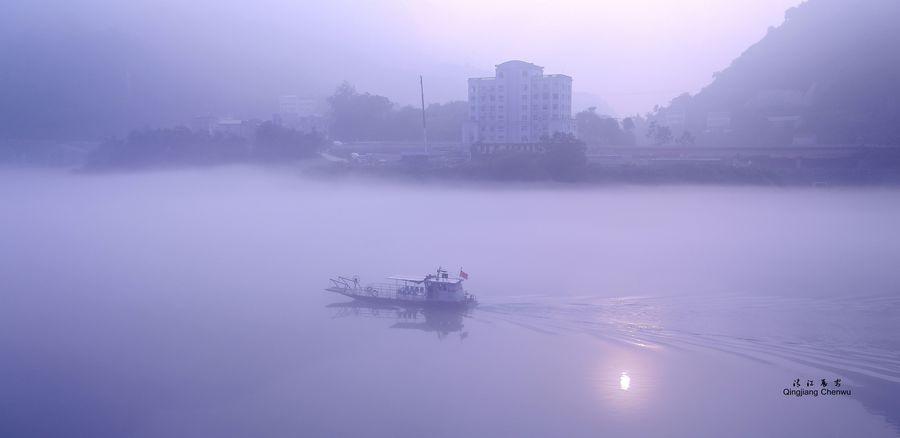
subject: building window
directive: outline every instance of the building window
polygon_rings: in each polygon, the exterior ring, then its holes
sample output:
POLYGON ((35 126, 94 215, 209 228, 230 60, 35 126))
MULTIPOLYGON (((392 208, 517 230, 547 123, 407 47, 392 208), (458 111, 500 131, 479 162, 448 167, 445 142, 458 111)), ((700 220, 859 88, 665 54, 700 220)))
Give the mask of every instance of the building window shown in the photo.
POLYGON ((554 100, 558 100, 559 98, 559 94, 557 93, 553 93, 553 95, 552 95, 554 100))

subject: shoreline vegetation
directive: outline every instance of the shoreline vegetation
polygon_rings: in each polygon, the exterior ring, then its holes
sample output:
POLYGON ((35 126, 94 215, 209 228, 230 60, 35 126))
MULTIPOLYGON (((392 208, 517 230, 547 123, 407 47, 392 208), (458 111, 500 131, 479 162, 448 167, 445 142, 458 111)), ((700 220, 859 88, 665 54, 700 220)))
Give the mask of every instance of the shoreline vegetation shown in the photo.
POLYGON ((242 136, 195 130, 183 127, 134 131, 123 138, 109 139, 101 143, 49 143, 39 147, 32 143, 18 149, 0 143, 0 161, 14 165, 18 164, 68 167, 82 173, 99 173, 244 164, 267 166, 292 167, 305 174, 326 178, 361 176, 417 182, 427 181, 478 182, 551 182, 565 184, 701 184, 779 186, 900 186, 900 147, 852 145, 781 146, 634 145, 616 146, 585 142, 571 135, 558 134, 529 145, 464 144, 436 141, 427 148, 419 141, 362 141, 345 143, 329 140, 317 131, 303 132, 270 121, 258 123, 250 135, 242 136))
POLYGON ((730 158, 666 158, 665 155, 680 152, 670 150, 636 151, 630 156, 612 157, 590 154, 585 159, 565 158, 509 153, 456 161, 452 157, 436 158, 424 162, 404 157, 372 164, 369 157, 337 163, 329 162, 308 168, 309 173, 329 177, 361 176, 410 181, 495 182, 499 183, 534 182, 550 182, 575 185, 607 185, 611 184, 664 185, 697 184, 707 185, 792 186, 900 186, 900 148, 874 148, 857 151, 841 151, 837 157, 804 156, 777 156, 746 154, 738 149, 729 154, 730 158))
POLYGON ((593 107, 574 116, 579 137, 558 133, 529 144, 461 144, 458 137, 468 107, 463 101, 427 106, 429 141, 427 148, 422 140, 421 113, 410 107, 399 107, 385 97, 356 91, 350 84, 341 84, 330 99, 328 132, 294 129, 277 121, 248 121, 235 131, 178 127, 136 130, 121 138, 110 138, 100 143, 78 142, 62 143, 0 142, 0 163, 65 166, 86 173, 94 173, 242 164, 297 167, 302 173, 332 179, 355 175, 408 181, 545 182, 569 184, 702 184, 781 186, 900 185, 900 147, 861 143, 797 145, 768 141, 762 129, 757 143, 733 142, 710 143, 707 136, 675 135, 652 120, 652 115, 631 117, 619 120, 597 114, 593 107))
POLYGON ((294 168, 307 175, 325 178, 341 178, 359 176, 416 182, 435 181, 462 182, 550 182, 564 184, 630 184, 667 185, 687 184, 785 186, 900 186, 900 147, 885 146, 727 147, 691 146, 589 146, 573 136, 560 134, 543 139, 526 150, 451 143, 434 143, 427 149, 419 142, 366 142, 348 143, 332 142, 315 132, 305 133, 265 121, 257 127, 251 139, 234 136, 193 131, 184 127, 135 131, 122 139, 111 139, 99 144, 80 145, 75 153, 72 145, 45 146, 67 155, 65 159, 47 160, 54 154, 45 150, 37 158, 45 163, 29 163, 8 152, 4 160, 9 164, 63 165, 80 173, 102 173, 245 164, 294 168))

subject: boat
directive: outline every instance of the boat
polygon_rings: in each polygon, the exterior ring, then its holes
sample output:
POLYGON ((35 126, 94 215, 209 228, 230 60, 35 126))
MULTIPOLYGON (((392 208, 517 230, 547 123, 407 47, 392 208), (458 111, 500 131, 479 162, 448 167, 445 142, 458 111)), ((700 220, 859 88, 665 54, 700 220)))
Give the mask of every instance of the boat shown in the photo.
POLYGON ((337 293, 354 299, 371 303, 390 304, 408 306, 443 307, 458 307, 467 308, 477 306, 477 300, 475 296, 466 292, 462 282, 468 278, 468 274, 461 270, 459 275, 451 278, 446 270, 438 268, 434 274, 427 274, 423 276, 394 276, 388 277, 389 282, 369 284, 364 286, 360 283, 358 276, 348 277, 341 276, 330 279, 332 286, 324 290, 337 293))

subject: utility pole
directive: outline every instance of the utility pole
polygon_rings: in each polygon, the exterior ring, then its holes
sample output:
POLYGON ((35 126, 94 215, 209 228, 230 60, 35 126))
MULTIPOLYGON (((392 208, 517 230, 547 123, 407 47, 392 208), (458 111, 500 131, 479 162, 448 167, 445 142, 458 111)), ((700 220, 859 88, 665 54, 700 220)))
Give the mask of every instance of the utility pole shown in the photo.
POLYGON ((429 155, 429 150, 427 134, 426 119, 424 93, 423 77, 420 74, 420 86, 421 100, 422 118, 423 138, 425 149, 425 153, 429 155))

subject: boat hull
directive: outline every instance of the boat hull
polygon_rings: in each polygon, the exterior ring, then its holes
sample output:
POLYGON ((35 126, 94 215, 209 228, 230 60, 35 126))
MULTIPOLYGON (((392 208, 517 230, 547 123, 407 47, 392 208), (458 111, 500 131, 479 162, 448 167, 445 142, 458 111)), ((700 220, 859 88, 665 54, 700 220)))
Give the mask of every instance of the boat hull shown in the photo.
POLYGON ((360 294, 338 288, 328 288, 325 290, 340 294, 361 302, 383 305, 391 305, 407 307, 442 308, 448 308, 459 309, 476 307, 477 303, 474 299, 469 299, 461 301, 427 300, 429 299, 407 299, 392 297, 383 297, 360 294))

